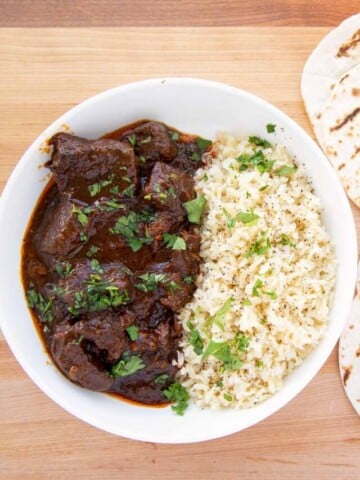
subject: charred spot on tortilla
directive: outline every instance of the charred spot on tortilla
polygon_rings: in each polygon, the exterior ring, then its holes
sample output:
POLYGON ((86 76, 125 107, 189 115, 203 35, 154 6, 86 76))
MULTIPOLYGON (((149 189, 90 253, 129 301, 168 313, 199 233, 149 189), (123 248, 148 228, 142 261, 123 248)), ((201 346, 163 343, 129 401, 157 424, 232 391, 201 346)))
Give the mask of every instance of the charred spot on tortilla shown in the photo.
POLYGON ((352 366, 349 366, 344 368, 343 381, 344 386, 346 386, 349 378, 352 371, 352 366))
POLYGON ((316 116, 317 119, 321 119, 322 114, 320 111, 316 116))
POLYGON ((356 158, 356 157, 360 152, 360 145, 358 148, 357 146, 354 152, 351 156, 350 158, 352 159, 352 160, 356 158))
POLYGON ((360 96, 360 88, 353 88, 352 91, 352 95, 355 96, 360 96))
POLYGON ((341 163, 343 164, 339 165, 338 170, 340 170, 344 168, 346 166, 345 163, 341 163))
MULTIPOLYGON (((341 79, 340 78, 339 84, 343 83, 345 79, 346 80, 349 76, 349 74, 344 75, 341 79)), ((335 87, 335 84, 334 85, 335 87)))
POLYGON ((360 29, 358 29, 347 42, 344 43, 339 49, 336 55, 338 58, 346 56, 347 58, 349 55, 349 51, 357 46, 360 42, 360 29))
POLYGON ((334 126, 330 128, 330 132, 332 132, 340 129, 349 122, 353 120, 360 112, 360 107, 358 107, 354 109, 353 112, 346 116, 339 124, 334 126))
POLYGON ((359 345, 355 353, 356 357, 360 357, 360 345, 359 345))

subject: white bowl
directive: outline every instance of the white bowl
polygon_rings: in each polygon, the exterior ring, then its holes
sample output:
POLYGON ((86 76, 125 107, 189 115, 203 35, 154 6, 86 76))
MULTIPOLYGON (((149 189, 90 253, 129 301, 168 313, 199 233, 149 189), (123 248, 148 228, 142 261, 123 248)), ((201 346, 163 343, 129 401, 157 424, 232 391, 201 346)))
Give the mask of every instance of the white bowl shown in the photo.
POLYGON ((185 78, 148 80, 118 87, 95 96, 75 107, 53 123, 28 149, 13 172, 2 195, 0 206, 0 249, 2 256, 0 283, 0 314, 2 329, 8 343, 19 363, 36 384, 52 399, 73 415, 103 430, 129 438, 152 442, 177 443, 202 441, 237 432, 254 424, 274 413, 296 396, 310 381, 325 362, 339 337, 350 309, 356 277, 357 253, 355 229, 350 207, 336 174, 319 148, 299 126, 282 112, 264 101, 250 94, 232 87, 204 80, 185 78), (251 409, 215 411, 201 410, 192 404, 183 417, 176 416, 169 408, 150 408, 132 405, 105 394, 88 391, 73 384, 64 377, 53 364, 43 347, 27 308, 20 279, 20 258, 21 244, 27 223, 37 200, 45 185, 44 178, 47 171, 40 167, 48 158, 40 148, 43 142, 66 124, 75 134, 89 138, 96 138, 121 126, 143 118, 158 120, 185 132, 194 133, 213 139, 219 131, 242 135, 255 134, 286 145, 289 150, 305 166, 323 206, 326 227, 335 245, 338 263, 335 299, 326 336, 299 368, 286 379, 283 389, 265 402, 251 409), (276 134, 267 135, 265 127, 269 122, 277 125, 276 134))

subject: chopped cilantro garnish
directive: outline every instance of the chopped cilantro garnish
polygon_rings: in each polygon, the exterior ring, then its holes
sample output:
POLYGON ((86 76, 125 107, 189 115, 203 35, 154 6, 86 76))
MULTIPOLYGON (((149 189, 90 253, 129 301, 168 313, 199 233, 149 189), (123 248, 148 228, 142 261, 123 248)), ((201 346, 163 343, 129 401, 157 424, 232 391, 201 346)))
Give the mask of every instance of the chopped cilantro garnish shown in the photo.
POLYGON ((111 184, 114 179, 114 175, 110 175, 108 178, 108 179, 100 181, 100 182, 92 184, 88 186, 88 190, 90 194, 91 197, 93 197, 100 193, 103 188, 111 184))
POLYGON ((92 245, 86 253, 86 256, 90 258, 91 257, 97 253, 99 249, 100 248, 94 245, 92 245))
POLYGON ((202 355, 203 351, 204 344, 200 333, 199 330, 195 329, 194 325, 189 321, 187 323, 187 327, 189 328, 190 332, 189 337, 189 341, 190 345, 192 345, 194 349, 194 352, 198 355, 202 355))
POLYGON ((96 259, 92 259, 90 263, 92 271, 96 272, 97 273, 102 274, 103 272, 103 270, 101 266, 100 267, 100 262, 96 259))
POLYGON ((171 133, 171 139, 174 141, 178 141, 180 137, 178 132, 175 131, 171 133))
POLYGON ((142 360, 139 356, 133 355, 129 357, 125 357, 112 366, 110 375, 113 377, 122 377, 131 375, 144 368, 145 366, 142 360))
POLYGON ((142 237, 138 237, 139 229, 138 225, 139 221, 145 221, 153 216, 149 216, 145 210, 139 214, 132 212, 129 213, 128 216, 121 216, 117 221, 114 227, 110 230, 111 233, 120 234, 123 236, 128 246, 135 252, 141 249, 143 245, 147 245, 152 244, 153 238, 149 236, 142 237))
POLYGON ((267 291, 262 289, 262 288, 264 285, 263 281, 261 279, 257 279, 255 283, 254 284, 252 291, 252 296, 257 297, 261 296, 260 295, 260 293, 268 296, 273 300, 277 299, 277 295, 275 291, 267 291))
POLYGON ((109 199, 111 200, 107 200, 100 205, 99 205, 98 209, 102 211, 111 212, 120 209, 124 209, 126 205, 118 203, 119 202, 113 199, 109 199))
POLYGON ((186 276, 182 279, 185 284, 190 285, 194 280, 195 279, 191 276, 186 276))
POLYGON ((252 154, 243 154, 235 159, 240 163, 240 171, 247 170, 250 166, 257 168, 260 173, 268 172, 272 170, 275 160, 266 160, 263 152, 260 150, 252 154))
POLYGON ((149 134, 147 137, 140 141, 140 144, 147 144, 151 142, 152 138, 149 134))
POLYGON ((223 382, 221 381, 216 381, 215 384, 217 387, 222 388, 223 386, 223 382))
POLYGON ((65 278, 70 275, 74 267, 69 263, 67 262, 63 264, 56 264, 55 266, 55 270, 58 275, 63 278, 65 278))
POLYGON ((135 341, 138 337, 138 332, 139 328, 135 325, 131 325, 126 328, 126 332, 127 332, 131 340, 131 341, 135 341))
POLYGON ((206 172, 205 172, 202 178, 200 179, 203 181, 208 181, 208 176, 206 172))
POLYGON ((260 186, 259 191, 263 191, 267 189, 269 186, 270 185, 265 185, 261 187, 260 186))
POLYGON ((139 158, 140 163, 145 164, 146 162, 146 158, 142 155, 140 155, 139 158))
POLYGON ((120 291, 119 287, 101 279, 100 275, 98 273, 94 274, 91 274, 89 279, 84 282, 85 288, 74 293, 74 297, 73 304, 68 307, 68 311, 73 315, 77 316, 81 310, 97 311, 104 310, 111 307, 116 307, 128 303, 130 300, 127 290, 120 291))
POLYGON ((277 297, 277 295, 275 291, 267 291, 263 290, 262 293, 269 296, 272 300, 275 300, 277 297))
POLYGON ((210 331, 212 324, 215 324, 219 329, 224 330, 223 320, 224 320, 226 314, 230 309, 232 305, 234 300, 233 297, 229 297, 224 303, 222 307, 213 315, 208 317, 206 321, 205 320, 204 330, 206 334, 210 337, 210 331))
POLYGON ((118 194, 119 192, 119 186, 113 186, 115 187, 111 187, 109 190, 110 193, 113 194, 118 194))
POLYGON ((196 162, 199 162, 201 159, 201 157, 199 153, 195 151, 196 152, 193 152, 190 158, 192 158, 190 159, 196 162))
POLYGON ((256 136, 250 136, 248 140, 249 140, 249 142, 257 146, 267 148, 271 147, 271 143, 266 140, 256 136))
POLYGON ((212 141, 199 137, 196 140, 198 148, 203 151, 205 151, 212 145, 212 141))
POLYGON ((162 391, 165 397, 172 402, 177 402, 170 408, 177 414, 182 416, 188 406, 188 402, 190 397, 186 389, 179 383, 175 382, 167 388, 169 389, 162 391))
POLYGON ((201 217, 203 213, 206 203, 206 201, 205 196, 201 195, 199 196, 193 200, 183 203, 183 205, 187 213, 188 217, 188 219, 191 223, 200 224, 201 217))
POLYGON ((261 279, 257 279, 254 284, 252 291, 252 296, 257 297, 261 296, 260 295, 258 289, 262 287, 263 285, 263 283, 261 279))
POLYGON ((167 233, 163 233, 163 239, 168 249, 169 248, 170 248, 174 250, 186 250, 186 243, 184 239, 180 236, 175 235, 167 233))
POLYGON ((280 243, 283 245, 288 245, 294 248, 296 248, 296 244, 290 240, 290 238, 285 234, 281 234, 281 239, 280 243))
POLYGON ((269 238, 266 238, 266 232, 262 232, 260 238, 254 242, 251 246, 249 251, 245 254, 245 258, 248 258, 254 255, 264 255, 268 252, 271 247, 271 244, 269 238))
POLYGON ((81 209, 75 205, 73 205, 72 208, 72 213, 78 214, 77 215, 77 219, 82 226, 86 226, 88 224, 89 220, 88 215, 91 213, 92 209, 91 207, 85 207, 81 209))
POLYGON ((260 218, 259 216, 252 212, 239 212, 235 217, 235 221, 239 221, 245 224, 251 223, 260 218))
POLYGON ((228 401, 232 401, 232 396, 228 394, 224 393, 223 398, 224 396, 224 399, 228 401))
POLYGON ((255 362, 256 367, 258 368, 262 368, 264 365, 263 361, 256 359, 255 362))
POLYGON ((234 344, 237 350, 241 352, 246 352, 250 342, 250 338, 245 336, 245 335, 240 332, 238 332, 235 337, 234 342, 234 344))
POLYGON ((266 125, 266 129, 268 133, 274 133, 276 128, 276 126, 277 125, 273 124, 270 123, 266 125))
POLYGON ((245 299, 243 302, 244 307, 245 306, 248 306, 252 304, 250 300, 249 299, 245 299))
POLYGON ((40 320, 43 322, 50 322, 53 320, 52 307, 53 300, 47 300, 43 297, 41 293, 37 292, 34 287, 28 289, 26 293, 27 298, 29 307, 38 311, 40 316, 40 320))
POLYGON ((131 184, 122 191, 122 194, 127 197, 132 198, 134 198, 135 194, 135 188, 136 188, 134 184, 131 184))
POLYGON ((137 138, 135 134, 132 134, 128 136, 127 139, 132 146, 135 146, 137 141, 137 138))
POLYGON ((235 220, 225 208, 222 209, 222 210, 225 217, 226 217, 227 221, 227 227, 230 229, 234 228, 235 224, 235 220))
POLYGON ((138 277, 141 281, 142 282, 135 285, 139 290, 145 291, 143 292, 147 293, 153 291, 157 289, 159 283, 165 283, 167 280, 167 276, 164 274, 158 274, 152 273, 146 272, 148 273, 143 274, 138 277))
POLYGON ((81 242, 87 242, 88 240, 88 235, 84 232, 80 232, 80 238, 81 242))
POLYGON ((154 382, 159 385, 164 385, 167 381, 170 378, 168 374, 161 374, 157 376, 156 375, 154 382))
POLYGON ((297 167, 295 166, 284 166, 275 172, 275 173, 280 176, 289 176, 293 174, 297 169, 297 167))

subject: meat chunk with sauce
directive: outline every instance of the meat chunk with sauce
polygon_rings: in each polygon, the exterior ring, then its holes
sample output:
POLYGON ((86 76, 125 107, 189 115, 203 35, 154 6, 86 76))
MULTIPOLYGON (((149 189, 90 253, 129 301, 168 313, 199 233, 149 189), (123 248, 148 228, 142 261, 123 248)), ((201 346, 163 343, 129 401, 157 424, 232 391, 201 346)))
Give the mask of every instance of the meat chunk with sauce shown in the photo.
POLYGON ((100 265, 101 264, 88 261, 89 262, 78 263, 72 271, 66 277, 59 280, 56 286, 57 297, 54 303, 54 308, 63 308, 64 312, 70 312, 73 316, 78 316, 86 312, 103 311, 115 307, 119 307, 130 303, 134 289, 123 265, 117 263, 100 265))
POLYGON ((181 215, 186 214, 181 204, 195 198, 193 177, 161 162, 157 162, 154 166, 150 178, 143 191, 143 198, 158 209, 172 212, 181 215))
POLYGON ((67 256, 77 249, 81 244, 81 233, 88 235, 91 228, 91 222, 88 222, 86 226, 81 225, 74 211, 74 205, 66 198, 62 198, 55 208, 52 211, 52 216, 48 215, 41 224, 38 237, 39 245, 39 251, 48 255, 59 256, 67 256))
POLYGON ((53 155, 47 165, 54 175, 55 181, 60 192, 65 192, 71 197, 81 201, 88 202, 105 195, 110 197, 110 189, 115 189, 119 197, 133 195, 139 184, 136 162, 133 150, 128 142, 122 142, 110 139, 88 140, 65 133, 58 133, 49 142, 54 148, 53 155))
POLYGON ((153 121, 149 121, 142 124, 127 132, 123 138, 128 140, 134 147, 136 154, 139 158, 141 155, 146 163, 159 161, 168 162, 176 157, 178 150, 175 142, 172 141, 166 127, 162 124, 153 121))
POLYGON ((98 391, 107 391, 111 386, 113 381, 105 369, 98 362, 94 362, 84 349, 82 342, 79 342, 79 335, 69 328, 61 328, 53 335, 50 350, 53 358, 56 364, 63 373, 74 382, 86 388, 98 391))

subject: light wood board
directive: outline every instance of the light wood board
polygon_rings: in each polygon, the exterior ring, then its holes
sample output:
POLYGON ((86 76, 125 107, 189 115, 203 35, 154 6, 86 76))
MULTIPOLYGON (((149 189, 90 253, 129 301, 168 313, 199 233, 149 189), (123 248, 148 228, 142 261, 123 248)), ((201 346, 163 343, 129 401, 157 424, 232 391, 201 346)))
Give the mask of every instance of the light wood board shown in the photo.
MULTIPOLYGON (((0 479, 26 478, 43 479, 75 478, 80 479, 179 479, 278 479, 360 479, 360 421, 344 395, 337 367, 337 351, 333 353, 319 374, 299 396, 279 412, 256 426, 227 438, 199 444, 174 446, 147 444, 114 437, 89 426, 74 418, 48 399, 29 379, 20 368, 2 337, 0 337, 0 479)), ((315 27, 282 27, 148 28, 45 29, 0 29, 0 189, 23 152, 46 126, 66 110, 92 95, 110 87, 145 78, 169 76, 191 76, 221 81, 247 90, 269 101, 283 110, 311 134, 300 94, 300 76, 306 58, 328 29, 315 27)), ((360 215, 354 210, 358 230, 360 234, 360 215)))

